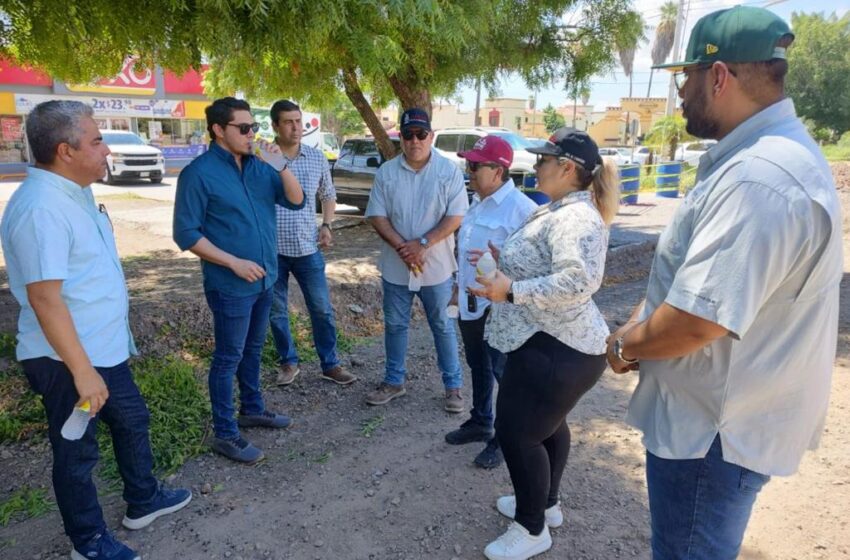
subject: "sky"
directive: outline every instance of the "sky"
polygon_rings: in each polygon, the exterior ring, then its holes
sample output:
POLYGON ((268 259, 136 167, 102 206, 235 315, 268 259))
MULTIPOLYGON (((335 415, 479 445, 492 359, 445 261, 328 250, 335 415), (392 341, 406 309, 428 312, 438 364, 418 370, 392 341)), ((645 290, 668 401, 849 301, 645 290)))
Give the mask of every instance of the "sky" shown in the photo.
MULTIPOLYGON (((850 0, 758 0, 685 0, 689 6, 686 25, 687 31, 683 39, 682 53, 685 48, 691 29, 699 18, 713 11, 738 4, 743 4, 767 7, 789 22, 793 12, 813 12, 836 13, 840 16, 850 10, 850 0)), ((633 78, 633 93, 635 97, 646 96, 651 66, 651 42, 655 32, 655 27, 660 20, 660 7, 666 0, 634 0, 634 5, 650 27, 646 33, 648 39, 635 55, 633 78)), ((615 72, 592 77, 592 93, 590 102, 598 111, 606 107, 619 105, 619 98, 628 96, 629 81, 618 65, 615 72)), ((533 93, 517 76, 513 76, 500 83, 500 96, 526 98, 537 94, 537 107, 541 109, 550 104, 556 107, 571 103, 559 85, 533 93)), ((650 96, 667 97, 670 74, 666 71, 655 71, 650 96)), ((469 87, 460 91, 462 109, 475 109, 475 91, 469 87)), ((486 92, 482 92, 482 97, 486 97, 486 92)))

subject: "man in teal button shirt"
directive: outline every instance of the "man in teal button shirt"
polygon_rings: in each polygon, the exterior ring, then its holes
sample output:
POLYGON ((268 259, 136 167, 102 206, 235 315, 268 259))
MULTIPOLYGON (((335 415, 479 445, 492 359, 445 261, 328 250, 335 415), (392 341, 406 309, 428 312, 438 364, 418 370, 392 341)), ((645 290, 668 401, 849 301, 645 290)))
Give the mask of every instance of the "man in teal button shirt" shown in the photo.
POLYGON ((290 418, 266 410, 260 389, 260 356, 268 327, 273 287, 277 277, 276 224, 275 203, 295 211, 305 206, 303 192, 295 176, 286 168, 278 172, 252 154, 252 140, 259 127, 253 120, 248 102, 226 96, 206 108, 207 126, 212 141, 209 151, 197 158, 181 172, 178 180, 173 223, 173 238, 181 250, 189 250, 202 259, 205 295, 214 319, 215 349, 209 375, 209 390, 212 407, 214 436, 210 444, 213 450, 233 460, 251 464, 263 459, 263 452, 240 435, 239 427, 284 428, 290 424, 290 418), (238 422, 234 420, 233 377, 238 379, 241 405, 238 422))
POLYGON ((105 175, 108 147, 103 142, 90 107, 75 101, 51 101, 37 105, 26 119, 27 136, 36 163, 11 198, 3 216, 0 234, 12 293, 20 305, 16 353, 33 390, 40 395, 46 411, 53 458, 53 486, 66 533, 73 544, 71 559, 106 558, 114 560, 138 560, 138 555, 108 532, 91 474, 98 460, 97 419, 108 424, 124 487, 123 497, 129 505, 122 525, 130 529, 143 529, 159 516, 179 510, 191 501, 190 491, 164 489, 152 475, 153 460, 148 433, 150 415, 128 368, 128 357, 137 353, 128 324, 129 304, 125 282, 108 216, 98 210, 89 185, 105 175), (74 408, 87 403, 94 421, 90 421, 82 437, 72 441, 62 436, 62 427, 74 408))

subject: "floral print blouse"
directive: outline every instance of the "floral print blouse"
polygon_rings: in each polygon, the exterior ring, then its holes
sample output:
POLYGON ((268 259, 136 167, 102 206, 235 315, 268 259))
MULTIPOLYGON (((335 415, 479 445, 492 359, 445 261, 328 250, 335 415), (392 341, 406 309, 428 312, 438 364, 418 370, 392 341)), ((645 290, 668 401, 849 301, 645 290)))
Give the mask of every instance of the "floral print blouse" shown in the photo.
POLYGON ((609 330, 603 316, 590 297, 601 287, 608 242, 608 230, 593 202, 589 191, 577 191, 538 209, 527 220, 524 225, 507 238, 500 254, 499 269, 513 280, 514 303, 493 303, 484 336, 493 348, 505 353, 516 350, 537 332, 545 332, 574 349, 589 355, 600 355, 606 352, 606 340, 609 330))

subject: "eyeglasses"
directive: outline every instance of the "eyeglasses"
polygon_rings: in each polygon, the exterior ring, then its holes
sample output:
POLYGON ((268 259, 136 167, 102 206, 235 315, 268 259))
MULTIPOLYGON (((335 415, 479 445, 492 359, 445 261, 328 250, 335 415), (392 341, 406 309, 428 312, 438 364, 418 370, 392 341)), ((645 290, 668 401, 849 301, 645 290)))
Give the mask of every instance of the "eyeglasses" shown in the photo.
POLYGON ((705 63, 675 72, 673 74, 674 83, 677 89, 680 90, 684 87, 690 75, 702 70, 710 68, 714 63, 705 63))
POLYGON ((479 162, 467 161, 467 169, 471 172, 477 172, 480 168, 484 167, 494 169, 501 167, 499 165, 491 163, 485 163, 479 162))
POLYGON ((260 127, 259 123, 253 122, 255 123, 226 123, 227 126, 231 126, 239 128, 239 134, 246 135, 252 132, 255 133, 259 131, 260 127))
POLYGON ((420 140, 424 140, 429 136, 429 131, 423 129, 419 129, 418 132, 414 132, 408 129, 409 130, 403 130, 401 133, 402 138, 407 141, 412 140, 414 136, 420 140))

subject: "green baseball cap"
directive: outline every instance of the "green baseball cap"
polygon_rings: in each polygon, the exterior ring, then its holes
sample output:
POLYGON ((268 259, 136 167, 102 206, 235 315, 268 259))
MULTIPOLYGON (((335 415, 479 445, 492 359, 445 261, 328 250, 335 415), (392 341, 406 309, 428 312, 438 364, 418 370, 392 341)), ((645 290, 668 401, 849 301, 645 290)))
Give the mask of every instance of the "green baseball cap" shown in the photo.
POLYGON ((720 61, 727 62, 755 62, 786 58, 786 49, 776 45, 780 38, 789 35, 793 38, 789 25, 782 19, 767 9, 749 6, 736 6, 732 8, 714 12, 702 17, 696 24, 691 33, 686 53, 686 60, 653 66, 653 68, 663 68, 675 71, 695 65, 720 61))

